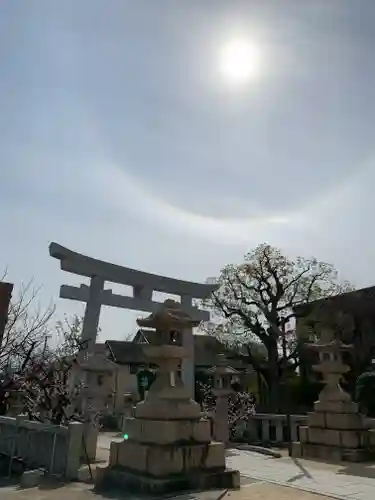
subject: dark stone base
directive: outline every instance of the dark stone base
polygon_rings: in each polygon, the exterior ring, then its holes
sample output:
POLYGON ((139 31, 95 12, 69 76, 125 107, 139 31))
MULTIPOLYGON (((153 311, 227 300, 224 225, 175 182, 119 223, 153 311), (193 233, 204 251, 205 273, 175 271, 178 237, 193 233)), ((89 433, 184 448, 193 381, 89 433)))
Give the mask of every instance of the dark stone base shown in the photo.
POLYGON ((187 490, 231 489, 240 489, 240 475, 239 471, 229 469, 191 472, 188 476, 173 476, 162 478, 158 478, 142 475, 125 469, 120 467, 109 467, 104 469, 98 470, 96 488, 99 492, 112 488, 117 488, 126 489, 126 491, 148 495, 152 494, 161 495, 187 490))
POLYGON ((293 456, 297 458, 301 458, 317 460, 339 462, 343 461, 355 463, 356 462, 362 462, 371 459, 371 455, 366 449, 352 449, 319 444, 301 443, 297 442, 293 444, 293 456))

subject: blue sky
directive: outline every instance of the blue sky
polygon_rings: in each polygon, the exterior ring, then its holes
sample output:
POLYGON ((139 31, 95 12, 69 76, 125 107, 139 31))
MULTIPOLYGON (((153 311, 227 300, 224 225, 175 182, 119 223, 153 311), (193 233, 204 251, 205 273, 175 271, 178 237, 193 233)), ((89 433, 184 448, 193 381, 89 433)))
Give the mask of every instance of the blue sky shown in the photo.
MULTIPOLYGON (((58 314, 80 312, 81 306, 57 299, 60 283, 80 283, 79 279, 63 273, 48 253, 49 242, 54 241, 86 254, 142 270, 198 281, 217 274, 225 263, 241 261, 243 254, 264 241, 280 247, 291 256, 299 254, 335 263, 342 276, 359 287, 374 284, 373 186, 375 181, 375 0, 278 0, 260 1, 188 0, 65 0, 61 2, 46 0, 2 0, 0 20, 0 218, 2 231, 0 261, 9 270, 8 279, 17 285, 32 278, 43 287, 40 298, 43 304, 54 298, 58 304, 58 314), (219 48, 234 37, 249 40, 260 49, 261 63, 258 75, 240 87, 229 86, 218 70, 219 48)), ((123 338, 134 329, 135 313, 105 309, 102 316, 103 338, 123 338)))

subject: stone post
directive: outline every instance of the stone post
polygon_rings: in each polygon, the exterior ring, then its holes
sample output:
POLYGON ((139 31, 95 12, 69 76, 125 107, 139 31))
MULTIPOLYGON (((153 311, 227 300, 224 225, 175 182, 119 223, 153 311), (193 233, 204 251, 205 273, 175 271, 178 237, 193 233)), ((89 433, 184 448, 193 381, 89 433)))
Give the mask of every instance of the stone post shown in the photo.
POLYGON ((80 465, 82 444, 83 428, 83 424, 78 422, 73 422, 68 425, 68 438, 66 458, 65 473, 65 477, 72 480, 77 479, 78 472, 80 465))
POLYGON ((217 396, 216 403, 216 408, 214 422, 214 436, 215 440, 220 442, 229 443, 230 439, 229 424, 228 399, 229 394, 225 395, 222 394, 217 396))
POLYGON ((99 426, 97 425, 91 419, 83 425, 83 444, 81 450, 81 456, 83 460, 87 459, 93 462, 96 458, 97 444, 99 432, 99 426))
POLYGON ((250 445, 251 444, 257 443, 259 440, 258 432, 257 427, 257 423, 253 415, 250 415, 248 419, 246 429, 250 445))

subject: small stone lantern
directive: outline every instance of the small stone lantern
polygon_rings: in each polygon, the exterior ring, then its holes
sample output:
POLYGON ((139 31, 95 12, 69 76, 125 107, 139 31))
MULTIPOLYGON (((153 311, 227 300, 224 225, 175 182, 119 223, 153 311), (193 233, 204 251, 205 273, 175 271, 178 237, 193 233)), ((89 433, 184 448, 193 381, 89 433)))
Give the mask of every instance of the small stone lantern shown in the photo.
POLYGON ((213 392, 216 397, 227 397, 234 392, 231 385, 234 376, 238 375, 238 371, 232 368, 227 365, 227 360, 224 354, 218 354, 217 359, 216 366, 207 371, 213 375, 213 392))
POLYGON ((371 441, 371 436, 368 432, 367 425, 362 416, 358 411, 358 405, 352 401, 351 397, 342 387, 340 383, 343 376, 350 368, 343 361, 342 354, 351 350, 353 346, 343 344, 339 339, 335 338, 329 330, 323 330, 320 341, 308 347, 318 352, 320 363, 312 368, 322 374, 325 385, 319 395, 319 400, 314 403, 314 412, 308 413, 307 424, 299 427, 300 443, 293 443, 293 454, 300 457, 326 460, 359 462, 364 460, 368 455, 368 445, 371 441))
POLYGON ((314 370, 322 374, 325 385, 319 395, 319 401, 339 401, 348 403, 351 402, 351 396, 344 390, 340 384, 343 375, 350 370, 349 366, 345 365, 342 358, 342 352, 351 350, 352 346, 343 344, 339 339, 329 337, 329 332, 323 332, 321 341, 315 344, 308 346, 313 350, 318 351, 320 364, 312 366, 314 370))
POLYGON ((231 385, 233 377, 238 374, 237 370, 232 368, 227 365, 227 360, 224 354, 219 354, 217 357, 217 361, 216 366, 208 370, 208 373, 213 375, 213 393, 216 398, 216 407, 214 419, 214 436, 215 440, 227 443, 229 442, 229 418, 228 397, 234 392, 231 385))

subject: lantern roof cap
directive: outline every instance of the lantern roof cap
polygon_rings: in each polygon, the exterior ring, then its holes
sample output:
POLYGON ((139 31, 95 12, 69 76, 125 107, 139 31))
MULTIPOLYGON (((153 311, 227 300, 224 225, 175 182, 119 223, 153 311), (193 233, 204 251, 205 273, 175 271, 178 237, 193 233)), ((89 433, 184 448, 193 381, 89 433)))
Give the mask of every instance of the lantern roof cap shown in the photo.
POLYGON ((217 355, 217 358, 216 365, 206 371, 210 374, 221 375, 234 375, 239 373, 238 371, 227 364, 228 362, 226 356, 221 353, 217 355))
POLYGON ((348 351, 353 349, 353 346, 348 344, 343 343, 340 339, 335 338, 330 341, 321 340, 320 342, 310 344, 309 347, 314 350, 323 351, 323 350, 328 351, 334 352, 343 351, 348 351))
POLYGON ((239 373, 237 370, 229 366, 227 367, 216 366, 212 368, 214 374, 223 375, 234 375, 239 373))
POLYGON ((190 327, 199 326, 200 321, 193 320, 189 314, 184 311, 181 304, 168 298, 160 307, 157 311, 144 318, 137 319, 137 324, 142 327, 160 328, 162 329, 168 328, 180 331, 190 327))

